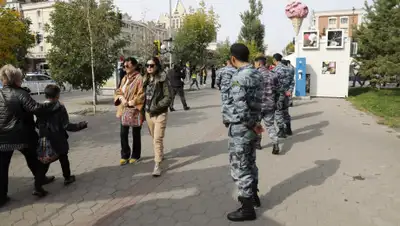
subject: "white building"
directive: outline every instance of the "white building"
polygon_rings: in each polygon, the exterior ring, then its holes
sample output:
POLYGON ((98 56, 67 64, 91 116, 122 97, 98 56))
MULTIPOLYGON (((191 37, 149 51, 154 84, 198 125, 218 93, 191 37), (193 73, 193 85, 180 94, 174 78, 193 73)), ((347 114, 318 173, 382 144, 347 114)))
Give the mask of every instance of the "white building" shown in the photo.
POLYGON ((182 1, 180 0, 178 0, 176 4, 174 9, 172 11, 172 24, 170 24, 170 17, 169 13, 165 13, 161 15, 160 16, 158 22, 160 24, 164 25, 166 29, 169 29, 171 27, 175 30, 180 28, 183 24, 183 21, 184 17, 187 13, 182 1))

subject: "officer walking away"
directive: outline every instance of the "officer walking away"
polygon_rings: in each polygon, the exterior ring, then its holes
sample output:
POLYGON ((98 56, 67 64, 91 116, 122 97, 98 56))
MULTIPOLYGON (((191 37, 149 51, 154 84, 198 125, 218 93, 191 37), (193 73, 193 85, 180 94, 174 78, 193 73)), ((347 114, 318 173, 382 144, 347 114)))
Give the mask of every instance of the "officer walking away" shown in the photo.
MULTIPOLYGON (((295 85, 295 69, 293 65, 292 65, 290 60, 287 60, 287 65, 290 69, 293 76, 293 81, 295 85)), ((289 106, 292 107, 293 107, 293 99, 291 95, 289 98, 289 106)))
MULTIPOLYGON (((277 96, 278 80, 277 76, 266 67, 266 63, 267 59, 262 56, 255 59, 255 66, 262 76, 263 78, 263 88, 262 111, 262 118, 264 122, 268 132, 269 136, 273 143, 273 149, 272 153, 275 155, 278 155, 280 151, 279 145, 279 141, 277 131, 275 125, 275 113, 277 96)), ((256 149, 261 149, 261 141, 262 137, 260 133, 259 139, 256 145, 256 149)))
POLYGON ((294 87, 294 79, 292 75, 291 71, 289 67, 284 65, 282 61, 282 55, 278 53, 273 55, 273 62, 275 66, 272 72, 274 72, 277 76, 279 83, 278 95, 278 99, 276 105, 276 120, 279 128, 278 137, 281 138, 286 138, 287 135, 292 135, 291 124, 291 118, 289 114, 289 98, 292 94, 292 91, 294 87))
POLYGON ((216 69, 214 65, 212 65, 211 70, 211 77, 212 81, 211 84, 211 88, 213 89, 215 88, 216 80, 216 69))
POLYGON ((228 107, 232 106, 229 103, 229 94, 231 87, 231 80, 233 75, 237 72, 236 68, 232 66, 230 59, 228 59, 226 63, 227 66, 222 68, 217 72, 216 83, 220 90, 221 90, 222 112, 222 117, 224 125, 227 127, 229 126, 229 121, 230 121, 228 116, 233 114, 232 111, 233 109, 228 107))
POLYGON ((223 109, 231 109, 223 114, 229 124, 228 134, 229 138, 229 152, 231 175, 233 179, 238 187, 239 195, 238 199, 242 206, 237 210, 228 214, 227 217, 230 221, 248 221, 257 219, 254 207, 259 207, 261 204, 257 193, 258 189, 258 169, 256 165, 256 153, 255 146, 257 139, 257 135, 261 130, 259 122, 261 118, 262 90, 262 78, 258 71, 249 63, 249 49, 243 44, 236 43, 231 46, 230 51, 232 64, 238 71, 232 76, 231 85, 228 98, 223 104, 223 109))
POLYGON ((187 105, 184 93, 184 81, 186 76, 185 75, 183 68, 182 69, 179 65, 175 65, 174 64, 173 69, 169 70, 167 76, 170 82, 170 83, 172 90, 172 98, 171 102, 170 109, 171 112, 175 111, 174 106, 174 101, 177 94, 179 95, 183 106, 185 111, 189 110, 191 108, 187 106, 187 105))

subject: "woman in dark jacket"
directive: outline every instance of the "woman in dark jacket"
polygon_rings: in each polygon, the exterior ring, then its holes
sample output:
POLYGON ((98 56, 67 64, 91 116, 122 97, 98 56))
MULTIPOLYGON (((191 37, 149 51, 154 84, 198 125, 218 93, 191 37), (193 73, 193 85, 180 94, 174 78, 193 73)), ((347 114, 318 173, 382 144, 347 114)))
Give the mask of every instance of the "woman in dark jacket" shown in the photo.
POLYGON ((162 72, 162 68, 159 59, 154 57, 146 63, 146 67, 147 71, 144 77, 143 84, 145 92, 145 115, 148 125, 150 133, 153 139, 153 143, 155 156, 155 165, 153 173, 153 176, 157 177, 161 175, 162 170, 160 165, 163 159, 164 151, 164 139, 167 121, 168 109, 171 103, 170 91, 168 81, 166 81, 166 74, 162 72))
POLYGON ((33 113, 46 112, 51 112, 56 104, 40 104, 33 100, 28 92, 21 88, 22 80, 22 74, 20 70, 10 65, 5 65, 0 70, 0 78, 4 88, 0 92, 0 207, 4 205, 11 199, 7 196, 8 190, 8 175, 10 162, 14 151, 19 149, 26 159, 27 164, 35 178, 35 188, 33 195, 40 197, 47 195, 47 193, 41 186, 50 182, 55 178, 45 178, 44 165, 37 159, 36 148, 38 141, 38 136, 35 130, 35 126, 33 113))

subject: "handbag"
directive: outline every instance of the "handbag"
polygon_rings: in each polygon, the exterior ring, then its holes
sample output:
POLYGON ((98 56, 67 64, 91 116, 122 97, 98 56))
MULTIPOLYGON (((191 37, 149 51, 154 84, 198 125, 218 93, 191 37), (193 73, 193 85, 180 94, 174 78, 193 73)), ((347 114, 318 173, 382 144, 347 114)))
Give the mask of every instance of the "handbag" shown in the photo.
POLYGON ((49 164, 57 160, 58 160, 59 156, 53 149, 51 145, 50 140, 46 137, 41 137, 38 144, 37 151, 38 160, 44 164, 49 164))

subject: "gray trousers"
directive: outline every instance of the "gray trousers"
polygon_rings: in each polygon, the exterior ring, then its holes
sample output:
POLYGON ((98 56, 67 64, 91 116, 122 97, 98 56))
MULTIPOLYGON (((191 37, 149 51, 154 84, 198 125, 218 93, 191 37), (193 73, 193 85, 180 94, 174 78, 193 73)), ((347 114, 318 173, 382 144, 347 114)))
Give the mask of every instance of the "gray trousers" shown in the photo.
POLYGON ((228 131, 229 141, 229 155, 231 175, 238 188, 238 195, 241 197, 249 198, 253 196, 253 188, 257 186, 258 180, 258 169, 256 165, 256 153, 255 144, 257 140, 257 136, 255 132, 247 128, 241 124, 231 124, 228 131))

